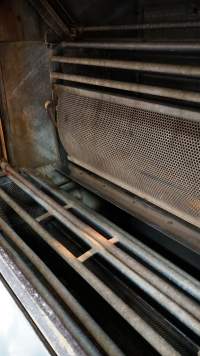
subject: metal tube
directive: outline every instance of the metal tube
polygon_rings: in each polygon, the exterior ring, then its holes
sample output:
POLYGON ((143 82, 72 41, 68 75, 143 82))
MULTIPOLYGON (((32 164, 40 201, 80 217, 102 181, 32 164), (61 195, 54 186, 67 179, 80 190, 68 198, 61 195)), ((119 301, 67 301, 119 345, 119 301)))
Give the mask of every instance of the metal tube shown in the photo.
MULTIPOLYGON (((93 239, 94 239, 113 255, 139 275, 150 283, 156 288, 168 297, 174 302, 174 300, 177 304, 190 313, 196 318, 200 320, 200 312, 199 305, 187 297, 183 294, 179 292, 179 290, 175 288, 168 283, 163 280, 155 274, 138 262, 133 257, 131 258, 126 254, 115 246, 114 246, 106 239, 91 228, 87 229, 87 230, 91 235, 93 239)), ((162 304, 162 298, 159 293, 146 285, 142 281, 138 281, 138 285, 145 288, 143 289, 148 293, 152 293, 151 295, 158 301, 162 304)), ((175 313, 177 308, 171 308, 172 304, 165 300, 163 303, 163 306, 175 313)), ((89 215, 85 214, 84 210, 77 209, 80 213, 91 221, 91 217, 89 215)), ((118 237, 120 242, 120 236, 117 236, 113 228, 112 237, 118 237)), ((137 276, 134 275, 133 282, 137 282, 137 276)), ((118 266, 122 271, 122 266, 120 266, 118 261, 118 266)), ((109 261, 111 257, 107 256, 107 260, 109 261)), ((101 223, 98 222, 97 226, 101 226, 101 223)), ((130 278, 130 272, 126 275, 130 278)), ((60 196, 60 198, 64 201, 65 199, 60 196)), ((66 199, 67 205, 70 202, 66 199)), ((52 190, 48 190, 55 195, 52 190)), ((90 243, 90 242, 87 238, 87 242, 90 243)), ((117 264, 114 260, 114 264, 117 265, 117 264)), ((93 248, 97 247, 92 245, 93 248)), ((180 318, 180 312, 178 316, 180 318)), ((46 186, 43 184, 44 188, 46 186)), ((99 253, 101 254, 101 250, 99 253)), ((73 207, 76 208, 76 206, 73 207)), ((104 254, 105 257, 105 251, 104 254)))
POLYGON ((193 102, 198 103, 200 102, 200 93, 198 92, 187 91, 175 89, 159 87, 155 86, 135 83, 117 81, 107 79, 103 79, 71 74, 66 74, 54 72, 51 75, 51 79, 57 79, 75 82, 105 87, 123 90, 134 92, 162 97, 193 102))
MULTIPOLYGON (((67 171, 62 168, 57 167, 56 170, 64 176, 68 177, 82 186, 110 202, 126 211, 129 214, 142 221, 147 226, 154 226, 155 230, 159 230, 163 233, 168 235, 167 240, 171 240, 172 243, 176 245, 182 245, 184 249, 187 249, 190 255, 194 253, 194 260, 191 261, 191 256, 184 255, 187 261, 193 265, 198 265, 197 257, 200 253, 200 247, 199 230, 192 226, 193 225, 186 224, 181 220, 177 219, 177 217, 160 210, 155 206, 148 204, 142 199, 137 196, 121 190, 110 182, 86 171, 79 166, 77 166, 72 163, 68 162, 68 169, 67 171)), ((178 255, 183 255, 178 252, 178 255)))
POLYGON ((132 70, 152 72, 158 73, 171 74, 183 76, 189 76, 191 77, 200 76, 200 67, 196 66, 186 65, 182 65, 154 63, 134 61, 114 60, 99 58, 101 59, 89 58, 66 57, 62 56, 52 56, 51 61, 54 62, 85 65, 102 67, 109 68, 117 68, 121 69, 132 70))
MULTIPOLYGON (((55 202, 45 194, 32 185, 32 184, 16 172, 8 165, 6 165, 5 173, 10 172, 10 177, 14 182, 28 193, 32 195, 35 200, 41 201, 41 204, 54 216, 62 223, 81 238, 105 258, 131 280, 144 290, 168 310, 198 335, 200 335, 200 324, 195 317, 189 314, 177 304, 144 279, 144 278, 139 275, 144 272, 144 268, 141 265, 137 266, 137 273, 135 272, 133 268, 129 269, 133 265, 133 261, 126 255, 124 256, 123 252, 119 250, 118 251, 114 250, 109 246, 107 244, 107 240, 104 238, 94 230, 78 219, 55 202), (112 254, 107 252, 106 249, 112 251, 112 254), (129 262, 129 268, 126 266, 129 262), (44 200, 40 200, 42 196, 44 200), (119 261, 123 259, 123 263, 119 261)), ((192 310, 196 310, 196 308, 187 298, 187 302, 192 310)), ((156 279, 151 277, 151 282, 156 279)), ((136 269, 136 262, 134 266, 136 269)))
POLYGON ((188 274, 180 269, 176 266, 139 241, 135 238, 114 225, 112 223, 102 216, 90 209, 85 206, 84 207, 77 201, 70 196, 65 191, 61 191, 52 187, 44 181, 28 171, 29 170, 24 171, 33 179, 55 196, 60 199, 65 203, 70 204, 75 210, 94 223, 104 229, 103 230, 111 236, 115 236, 120 242, 123 245, 130 251, 131 251, 158 271, 160 272, 171 281, 172 281, 179 287, 200 301, 200 282, 193 278, 188 274))
POLYGON ((81 277, 105 299, 136 331, 143 336, 146 341, 150 343, 161 355, 171 356, 172 355, 180 355, 172 346, 168 344, 166 340, 162 338, 159 334, 128 306, 108 287, 89 270, 83 265, 61 244, 57 241, 38 223, 23 209, 16 203, 0 188, 0 195, 4 201, 22 217, 44 241, 58 253, 81 277))
POLYGON ((83 42, 62 42, 62 47, 65 48, 65 47, 72 48, 89 48, 104 49, 113 50, 117 49, 128 50, 134 50, 157 51, 170 51, 174 52, 195 51, 200 51, 200 44, 196 42, 192 43, 182 42, 183 43, 177 42, 132 42, 134 41, 128 42, 105 42, 101 41, 97 42, 87 42, 81 41, 83 42))
POLYGON ((187 21, 185 22, 165 23, 155 23, 143 24, 127 25, 123 25, 103 26, 91 26, 79 27, 77 28, 79 32, 99 32, 116 31, 120 31, 139 30, 143 30, 164 29, 172 29, 185 28, 189 28, 200 27, 200 22, 198 21, 187 21))
MULTIPOLYGON (((119 349, 109 337, 99 326, 92 318, 87 312, 77 301, 73 296, 63 285, 58 279, 44 263, 24 241, 15 232, 1 217, 0 220, 0 228, 12 241, 26 256, 44 277, 54 289, 56 292, 72 311, 78 318, 89 332, 104 350, 107 354, 113 356, 117 355, 122 356, 123 354, 119 349)), ((96 355, 98 351, 91 344, 88 340, 84 338, 84 334, 78 330, 74 327, 73 331, 75 337, 79 336, 78 339, 79 344, 82 338, 83 338, 84 343, 82 342, 84 349, 87 344, 86 351, 91 354, 96 355)))
MULTIPOLYGON (((85 336, 83 332, 82 332, 71 318, 65 313, 51 293, 49 293, 47 289, 34 274, 24 261, 22 259, 16 251, 0 233, 0 244, 6 251, 10 255, 12 259, 16 264, 29 281, 52 309, 53 309, 60 320, 64 326, 69 331, 84 350, 90 355, 95 356, 98 351, 90 342, 85 336)), ((6 235, 10 235, 10 232, 6 235)))

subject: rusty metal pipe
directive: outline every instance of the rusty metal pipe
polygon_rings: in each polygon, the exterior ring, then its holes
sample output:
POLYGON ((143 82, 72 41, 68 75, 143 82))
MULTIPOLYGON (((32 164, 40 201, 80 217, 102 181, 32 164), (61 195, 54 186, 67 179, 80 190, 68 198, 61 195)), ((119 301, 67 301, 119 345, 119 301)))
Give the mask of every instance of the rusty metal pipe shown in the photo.
POLYGON ((94 211, 90 209, 85 206, 84 207, 77 201, 70 196, 65 191, 61 191, 52 187, 43 180, 26 170, 26 173, 33 179, 55 196, 60 199, 65 203, 69 204, 80 213, 85 217, 105 230, 110 236, 114 236, 130 251, 131 251, 158 271, 164 275, 168 279, 173 282, 179 287, 200 301, 200 282, 198 281, 166 259, 132 236, 120 229, 119 227, 115 226, 109 221, 105 218, 94 211))
MULTIPOLYGON (((0 217, 0 228, 9 238, 26 256, 54 289, 56 292, 66 304, 78 318, 89 332, 109 356, 122 356, 123 354, 119 349, 109 337, 99 326, 92 318, 87 312, 77 301, 73 296, 63 285, 58 279, 44 263, 34 252, 6 222, 0 217)), ((84 334, 80 332, 74 324, 71 330, 76 338, 78 333, 78 341, 90 354, 95 355, 99 353, 91 344, 87 338, 85 341, 84 334), (82 337, 84 342, 82 342, 82 337)), ((71 325, 67 317, 67 327, 69 328, 71 325)))
POLYGON ((98 49, 119 50, 131 50, 157 51, 182 52, 187 51, 191 52, 200 51, 200 43, 195 42, 193 43, 181 42, 183 43, 177 42, 132 42, 134 41, 128 42, 125 41, 121 42, 105 42, 101 41, 97 42, 88 42, 84 41, 80 42, 75 41, 73 42, 62 42, 62 44, 61 44, 63 48, 94 48, 98 49))
POLYGON ((58 317, 65 327, 73 336, 80 345, 85 351, 89 355, 93 356, 100 355, 97 349, 92 345, 90 341, 81 330, 69 316, 65 313, 56 300, 48 291, 34 274, 12 246, 11 246, 7 240, 11 240, 18 246, 18 236, 9 226, 5 226, 1 219, 0 224, 0 229, 6 234, 7 238, 0 234, 0 244, 8 253, 26 277, 46 301, 49 305, 55 312, 58 317))
MULTIPOLYGON (((102 240, 102 236, 82 222, 55 202, 45 194, 39 190, 23 177, 14 170, 7 164, 5 168, 5 173, 8 172, 11 180, 12 180, 29 194, 44 207, 55 217, 72 231, 76 234, 93 248, 97 250, 109 262, 121 270, 121 272, 140 287, 147 293, 161 304, 181 321, 198 335, 200 335, 200 324, 198 320, 183 309, 166 295, 161 293, 158 289, 144 279, 144 278, 139 275, 144 272, 144 268, 141 266, 137 266, 137 273, 132 269, 133 261, 126 255, 119 251, 114 250, 109 246, 109 252, 106 251, 106 240, 102 240), (90 236, 92 231, 95 232, 90 236), (127 267, 128 262, 130 269, 127 267), (139 270, 140 274, 138 274, 139 270)), ((189 304, 192 311, 194 307, 191 302, 187 301, 189 304)), ((135 263, 134 267, 136 267, 135 263)))
POLYGON ((130 70, 143 71, 159 73, 170 74, 184 76, 189 76, 191 77, 200 76, 200 67, 196 66, 186 65, 171 64, 153 63, 147 62, 116 60, 105 59, 101 58, 97 59, 93 58, 79 58, 75 57, 57 56, 52 56, 51 61, 53 62, 73 64, 86 65, 91 66, 95 66, 109 68, 113 68, 130 70))
POLYGON ((122 31, 141 30, 145 30, 170 29, 187 28, 191 28, 200 27, 200 22, 198 21, 183 21, 185 22, 166 23, 148 23, 131 25, 127 25, 99 26, 80 26, 76 29, 81 33, 86 32, 99 32, 118 31, 122 31))
POLYGON ((84 217, 104 229, 109 235, 118 239, 120 243, 154 268, 165 276, 171 281, 172 281, 179 287, 190 294, 198 300, 200 301, 200 282, 193 278, 188 274, 177 267, 155 252, 132 236, 115 226, 109 221, 92 210, 84 206, 84 207, 77 201, 70 196, 65 191, 61 191, 52 187, 47 183, 43 180, 31 173, 27 170, 25 170, 26 174, 27 174, 34 180, 53 195, 58 198, 65 203, 71 206, 79 213, 84 217))
POLYGON ((195 92, 175 89, 160 87, 149 85, 134 83, 117 81, 115 80, 104 79, 89 77, 81 75, 70 74, 66 74, 55 72, 51 73, 51 79, 57 79, 75 82, 97 86, 99 86, 116 89, 139 93, 174 99, 187 101, 196 103, 200 103, 200 92, 195 92))
POLYGON ((138 315, 109 288, 90 271, 83 265, 61 244, 57 241, 38 223, 23 209, 16 203, 0 188, 0 195, 3 200, 25 221, 31 226, 36 233, 66 261, 81 277, 105 299, 131 326, 139 333, 143 336, 146 341, 150 343, 155 349, 163 355, 169 356, 174 355, 180 355, 174 348, 153 329, 138 315))

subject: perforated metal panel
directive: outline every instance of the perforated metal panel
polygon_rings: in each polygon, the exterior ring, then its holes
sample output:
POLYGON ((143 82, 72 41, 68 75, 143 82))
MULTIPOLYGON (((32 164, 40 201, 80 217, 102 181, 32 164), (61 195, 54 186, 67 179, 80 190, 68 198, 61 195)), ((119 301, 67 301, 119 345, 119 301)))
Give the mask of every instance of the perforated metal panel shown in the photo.
POLYGON ((126 189, 197 226, 200 227, 200 123, 194 122, 164 114, 145 110, 70 93, 64 92, 59 94, 58 113, 58 125, 59 135, 70 160, 109 180, 126 189))

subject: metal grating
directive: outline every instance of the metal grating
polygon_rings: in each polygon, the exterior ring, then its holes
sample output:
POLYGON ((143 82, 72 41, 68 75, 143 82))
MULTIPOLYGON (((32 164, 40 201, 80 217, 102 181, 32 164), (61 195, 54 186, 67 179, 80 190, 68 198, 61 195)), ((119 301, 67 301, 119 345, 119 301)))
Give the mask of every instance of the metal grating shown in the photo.
POLYGON ((49 215, 43 214, 35 219, 36 212, 31 216, 22 205, 23 198, 19 203, 1 188, 0 193, 1 199, 32 231, 32 235, 25 233, 12 222, 12 227, 1 218, 0 223, 1 229, 0 242, 9 254, 18 261, 25 257, 31 264, 31 269, 27 269, 24 263, 21 271, 30 279, 49 305, 53 305, 53 309, 67 328, 77 339, 88 355, 97 355, 99 348, 107 355, 114 356, 125 354, 132 355, 133 343, 137 354, 161 355, 197 355, 199 348, 200 327, 199 292, 199 281, 188 271, 180 270, 179 267, 164 258, 139 241, 116 226, 100 215, 85 207, 63 191, 54 188, 27 170, 24 177, 7 164, 3 163, 2 167, 7 179, 12 182, 39 205, 43 209, 47 210, 49 215), (59 237, 63 236, 63 228, 68 230, 75 245, 78 239, 87 244, 87 250, 77 257, 59 237), (69 309, 79 322, 80 329, 72 327, 72 319, 67 317, 69 309), (51 220, 56 221, 56 237, 49 228, 51 220), (39 272, 45 288, 41 288, 40 278, 31 279, 39 272), (50 287, 57 300, 51 298, 53 293, 48 293, 50 287), (83 325, 91 339, 82 331, 83 325), (110 236, 109 241, 99 230, 110 236))
POLYGON ((194 122, 164 114, 140 109, 116 103, 112 103, 71 93, 63 92, 59 94, 58 111, 58 125, 59 135, 70 160, 136 194, 195 225, 200 227, 200 138, 200 123, 194 122))

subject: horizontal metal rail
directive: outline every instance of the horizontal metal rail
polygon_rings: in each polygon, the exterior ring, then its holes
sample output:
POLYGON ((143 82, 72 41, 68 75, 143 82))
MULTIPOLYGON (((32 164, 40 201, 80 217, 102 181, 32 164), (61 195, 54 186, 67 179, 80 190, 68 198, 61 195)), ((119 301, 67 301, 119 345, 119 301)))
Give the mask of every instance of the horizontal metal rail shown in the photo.
MULTIPOLYGON (((92 238, 97 241, 100 245, 98 250, 98 246, 92 244, 91 247, 95 249, 95 247, 101 255, 101 245, 115 257, 119 259, 118 263, 114 263, 119 267, 122 272, 124 267, 120 264, 119 260, 125 264, 126 265, 147 281, 159 291, 163 293, 173 301, 186 310, 199 320, 200 320, 200 309, 198 304, 192 301, 181 293, 180 294, 179 290, 173 287, 168 283, 163 280, 146 268, 140 263, 132 257, 131 259, 129 256, 112 244, 112 239, 108 240, 88 226, 86 231, 91 234, 92 238)), ((152 289, 151 286, 146 285, 143 280, 138 281, 138 286, 144 288, 144 290, 164 306, 172 312, 176 313, 176 307, 171 309, 169 301, 165 299, 162 304, 162 297, 159 292, 152 289)), ((124 239, 120 236, 116 236, 114 228, 111 236, 117 240, 121 241, 124 246, 127 246, 124 239)), ((84 213, 84 209, 77 209, 78 212, 84 217, 84 216, 91 221, 91 219, 88 215, 84 213)), ((103 251, 103 257, 107 256, 107 260, 113 260, 103 251)), ((134 274, 133 282, 137 283, 138 277, 134 274)), ((131 274, 130 271, 126 273, 127 277, 131 278, 131 274)), ((80 226, 83 232, 86 229, 84 226, 81 227, 82 223, 81 221, 80 226)), ((90 244, 92 241, 86 237, 86 242, 90 244)), ((101 223, 97 223, 97 227, 99 224, 101 227, 101 223)), ((64 197, 60 199, 65 200, 64 197)), ((76 207, 74 205, 74 210, 76 207)), ((178 309, 177 314, 178 315, 178 309)))
POLYGON ((28 318, 33 322, 45 340, 45 344, 49 344, 56 355, 67 355, 71 352, 80 354, 82 356, 99 354, 97 349, 75 323, 68 314, 67 315, 54 296, 49 292, 47 288, 31 268, 24 260, 21 251, 16 251, 16 245, 10 244, 10 238, 1 231, 0 234, 0 267, 1 275, 8 285, 14 294, 28 314, 28 318), (75 330, 76 337, 72 334, 75 330), (80 338, 80 342, 76 341, 80 338), (84 343, 86 348, 83 347, 84 343))
POLYGON ((155 51, 184 52, 186 51, 191 52, 200 51, 200 43, 194 42, 195 43, 179 42, 132 42, 134 41, 128 42, 125 41, 121 42, 105 42, 101 41, 97 42, 91 42, 93 41, 88 42, 84 41, 80 42, 74 41, 75 42, 62 42, 62 48, 94 48, 99 49, 118 50, 128 50, 155 51))
POLYGON ((54 84, 53 87, 58 96, 64 92, 76 95, 78 95, 101 100, 105 101, 109 103, 125 105, 131 107, 141 110, 146 110, 162 114, 169 115, 175 118, 180 119, 184 119, 192 121, 200 122, 200 116, 198 111, 184 109, 183 107, 172 106, 169 104, 164 104, 153 102, 149 100, 145 99, 136 99, 132 97, 128 97, 127 95, 115 95, 97 90, 82 88, 78 85, 74 86, 69 86, 57 84, 54 84))
MULTIPOLYGON (((64 177, 68 177, 73 181, 89 190, 98 196, 120 208, 133 217, 141 221, 147 228, 152 227, 161 233, 166 237, 165 242, 160 240, 161 245, 167 243, 167 240, 172 243, 177 250, 176 251, 181 258, 198 268, 198 264, 200 253, 200 247, 199 230, 173 215, 158 209, 155 205, 149 204, 137 196, 124 191, 116 186, 112 183, 102 178, 95 175, 72 163, 68 162, 68 172, 58 167, 55 169, 64 177), (181 254, 178 249, 178 245, 182 246, 185 251, 188 251, 188 255, 182 251, 181 254)), ((109 222, 109 226, 113 226, 110 220, 109 222)))
MULTIPOLYGON (((136 284, 171 313, 173 315, 198 335, 200 336, 200 323, 196 318, 195 311, 198 316, 198 308, 195 303, 194 303, 180 294, 176 291, 171 290, 171 297, 178 298, 179 304, 158 289, 154 285, 158 285, 161 281, 149 271, 118 249, 116 249, 101 235, 67 211, 45 194, 39 190, 23 177, 14 170, 9 165, 5 165, 5 172, 9 175, 10 179, 30 195, 63 224, 76 234, 93 248, 97 250, 106 260, 118 269, 134 283, 136 284), (186 311, 188 307, 191 313, 191 314, 186 311), (183 304, 183 308, 179 307, 183 304), (150 282, 146 280, 149 278, 150 282)), ((162 287, 166 293, 170 293, 170 286, 167 288, 162 281, 162 287)), ((0 189, 0 196, 4 196, 4 200, 8 199, 0 189)))
POLYGON ((168 279, 174 283, 180 288, 195 298, 200 301, 200 282, 193 278, 187 273, 182 270, 142 243, 135 238, 114 225, 112 223, 102 216, 90 209, 85 206, 84 207, 77 201, 70 196, 65 191, 61 191, 52 187, 47 183, 29 171, 25 170, 26 174, 27 174, 34 180, 53 195, 61 200, 65 203, 71 206, 79 213, 89 221, 90 221, 97 226, 101 226, 105 232, 111 236, 115 236, 116 239, 131 252, 132 252, 137 256, 154 268, 160 273, 164 275, 168 279))
MULTIPOLYGON (((18 213, 18 215, 22 217, 44 241, 60 255, 66 262, 68 264, 93 288, 111 305, 113 309, 117 311, 136 331, 142 335, 146 341, 150 343, 160 354, 165 355, 179 355, 179 353, 162 337, 124 302, 108 287, 80 262, 76 259, 77 258, 61 244, 53 238, 54 237, 50 234, 23 209, 16 203, 1 189, 0 191, 2 199, 6 201, 8 205, 18 213)), ((10 173, 9 175, 10 179, 11 177, 10 173)))
MULTIPOLYGON (((24 241, 16 233, 1 217, 0 219, 0 228, 5 234, 22 252, 28 258, 54 289, 61 298, 65 303, 78 318, 82 322, 84 326, 104 350, 108 355, 122 355, 122 353, 114 343, 92 318, 87 312, 77 301, 73 296, 63 285, 58 279, 44 263, 24 241)), ((98 351, 91 346, 89 340, 85 340, 83 332, 81 335, 79 329, 73 326, 72 330, 75 337, 79 334, 78 341, 86 351, 93 355, 96 355, 98 351)), ((71 327, 71 324, 67 318, 67 327, 71 327)))
POLYGON ((116 31, 147 30, 168 29, 191 28, 200 27, 200 22, 198 21, 186 21, 184 22, 178 22, 172 23, 174 22, 168 23, 152 23, 129 25, 122 25, 102 26, 87 26, 77 27, 77 30, 81 32, 99 32, 116 31))
POLYGON ((117 81, 115 80, 103 79, 85 76, 82 75, 66 74, 55 72, 51 72, 51 79, 63 80, 81 83, 111 88, 144 94, 174 99, 191 102, 198 103, 200 102, 200 93, 196 92, 182 90, 160 87, 151 85, 147 85, 135 83, 117 81))
POLYGON ((75 57, 57 56, 52 56, 51 60, 52 62, 74 64, 82 65, 95 66, 109 68, 113 68, 130 70, 143 71, 158 73, 171 74, 175 75, 184 76, 194 77, 200 76, 200 67, 188 65, 170 64, 155 63, 147 62, 132 61, 104 59, 102 58, 97 59, 93 58, 79 58, 75 57))

